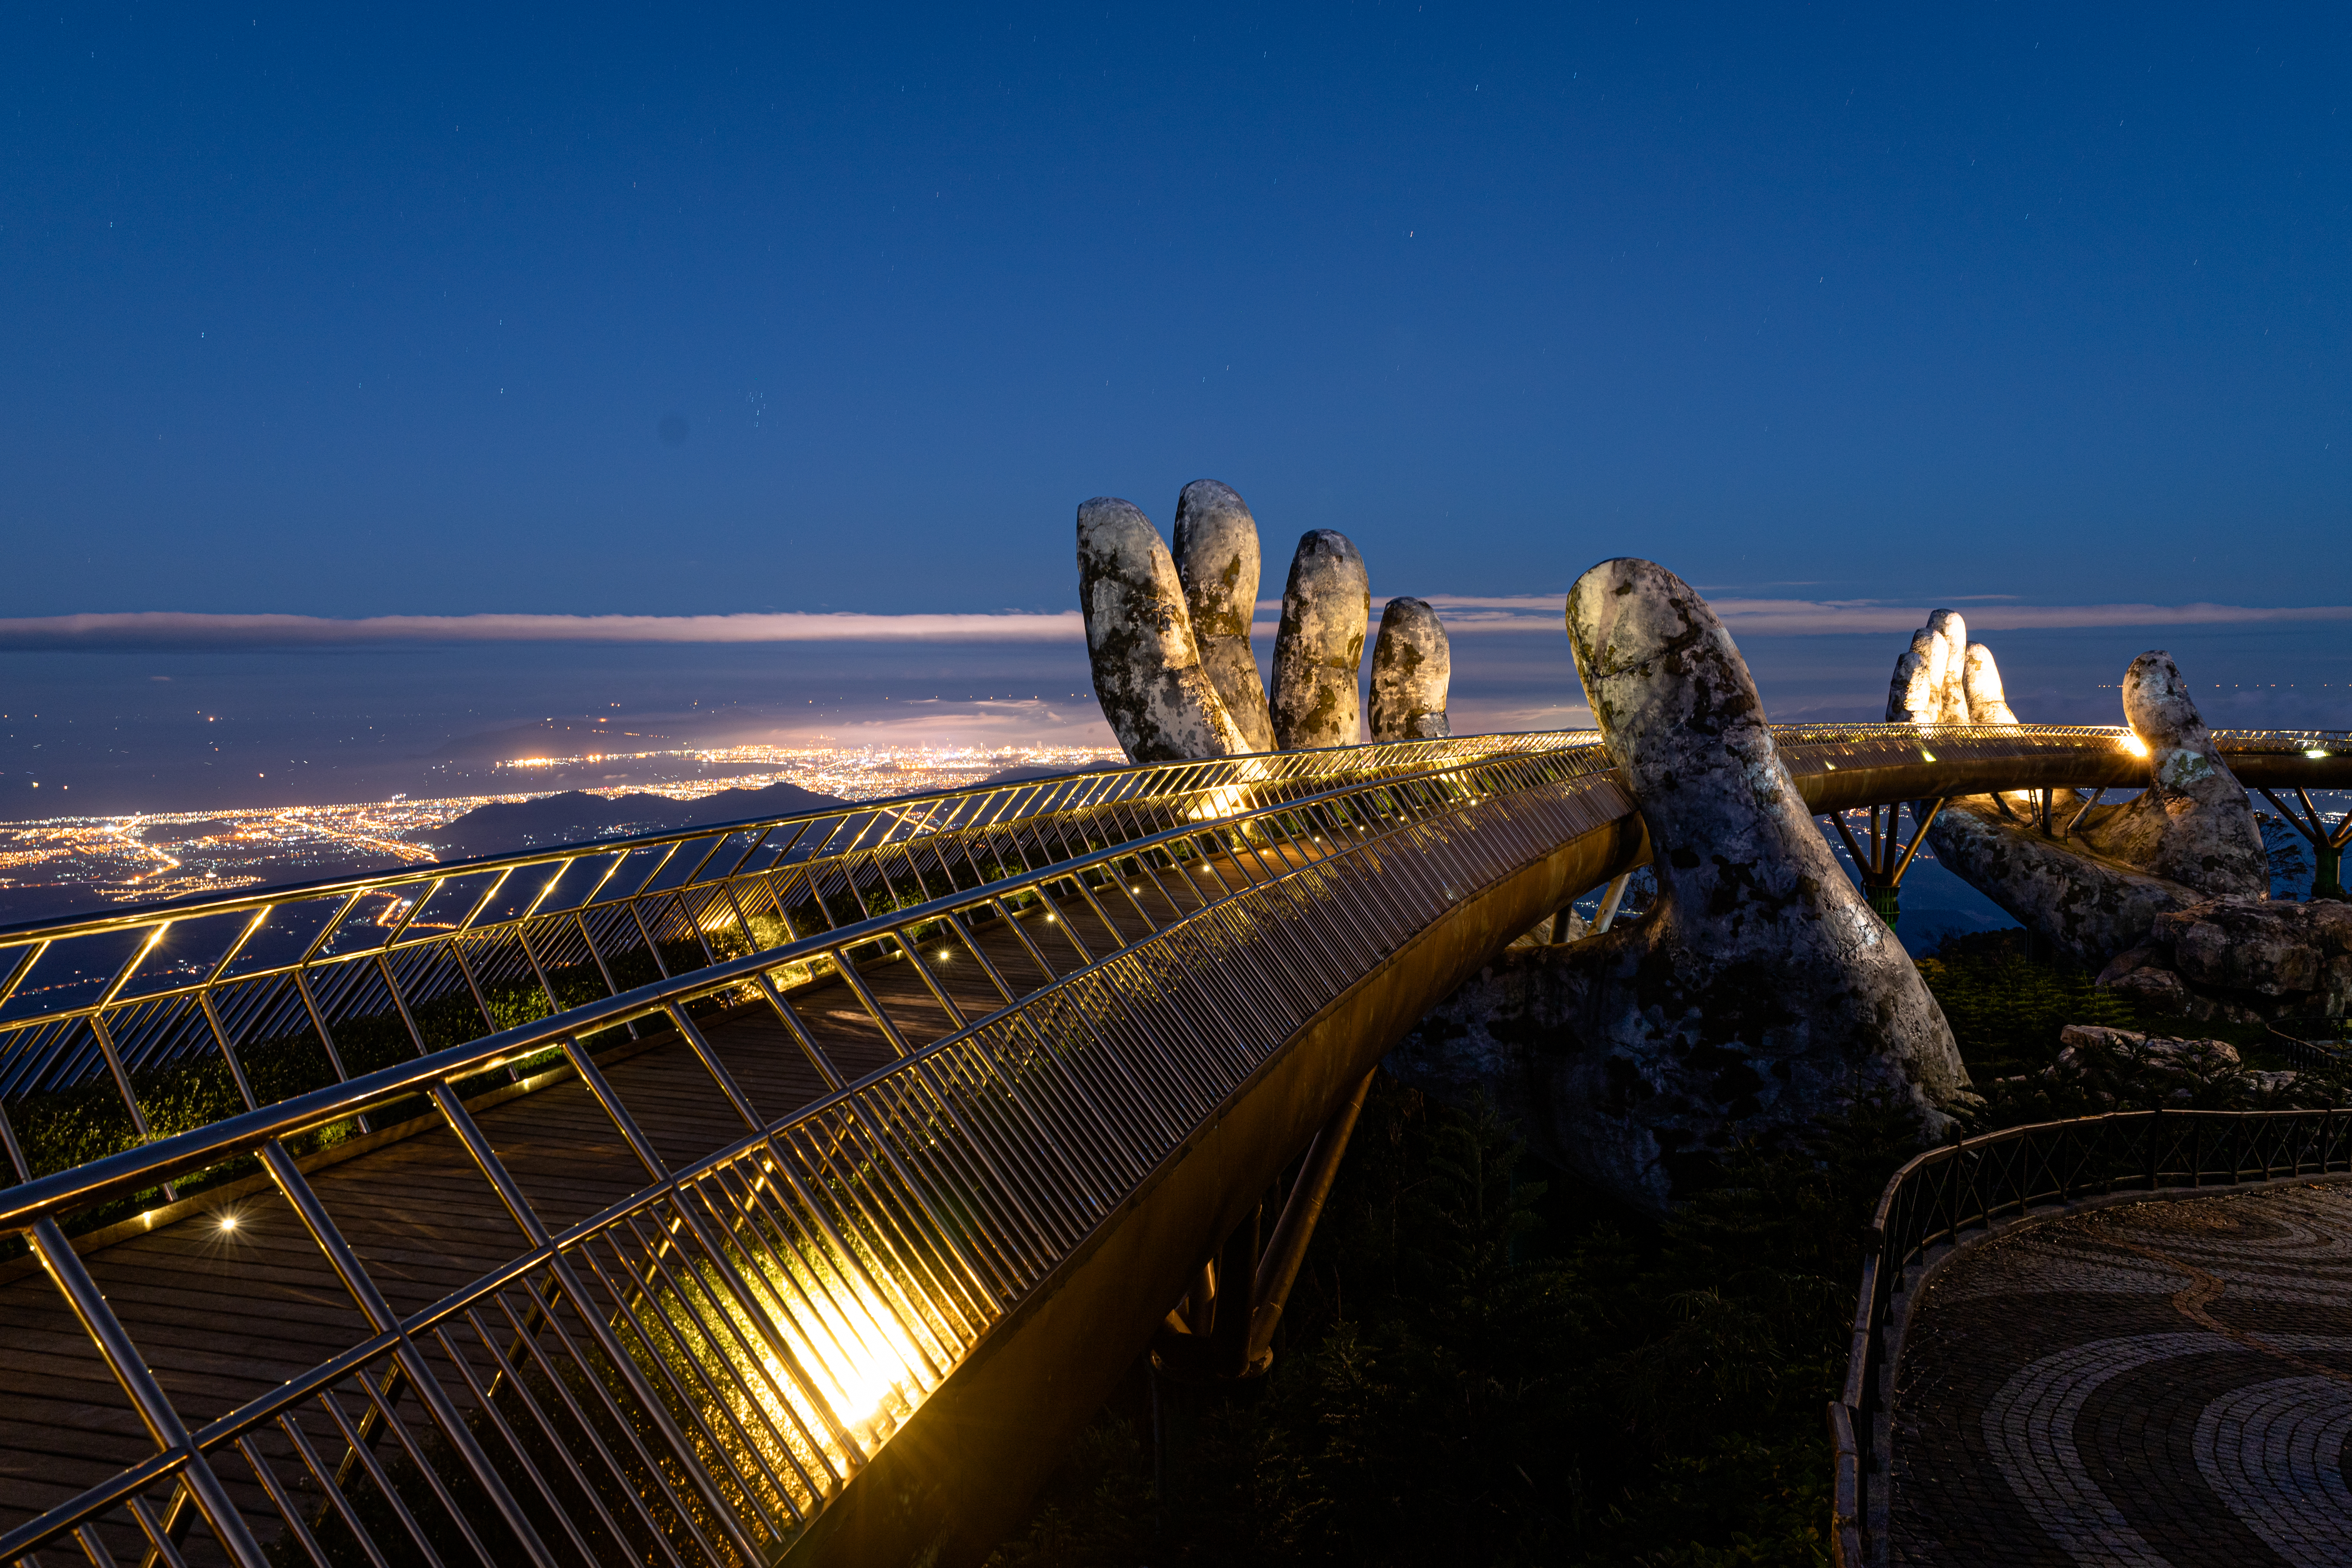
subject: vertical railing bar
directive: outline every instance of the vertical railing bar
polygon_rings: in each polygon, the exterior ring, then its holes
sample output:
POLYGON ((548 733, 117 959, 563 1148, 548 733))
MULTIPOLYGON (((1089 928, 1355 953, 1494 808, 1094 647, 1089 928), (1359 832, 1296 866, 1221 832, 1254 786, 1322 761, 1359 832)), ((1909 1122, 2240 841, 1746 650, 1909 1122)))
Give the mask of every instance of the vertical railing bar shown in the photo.
MULTIPOLYGON (((234 1438, 235 1447, 256 1474, 257 1479, 289 1531, 313 1564, 327 1568, 328 1561, 304 1518, 305 1510, 298 1504, 261 1454, 250 1434, 234 1438)), ((373 1552, 373 1543, 361 1537, 362 1543, 370 1552, 372 1561, 381 1564, 382 1559, 373 1552)))
MULTIPOLYGON (((606 1531, 616 1542, 625 1542, 627 1535, 604 1504, 601 1489, 592 1482, 558 1433, 555 1425, 511 1356, 499 1347, 493 1336, 470 1309, 465 1314, 499 1368, 499 1375, 513 1388, 551 1448, 564 1463, 574 1484, 589 1502, 606 1531)), ((623 1483, 618 1489, 628 1496, 649 1535, 661 1543, 675 1568, 685 1568, 637 1490, 625 1483, 619 1463, 591 1422, 562 1388, 561 1375, 549 1367, 544 1374, 564 1397, 575 1425, 586 1436, 611 1478, 623 1483)), ((495 1303, 517 1331, 517 1355, 524 1354, 521 1342, 531 1338, 502 1298, 495 1303)), ((544 1366, 545 1361, 533 1348, 532 1359, 544 1366)), ((583 1553, 592 1563, 595 1555, 583 1553)))
MULTIPOLYGON (((639 1299, 662 1325, 663 1331, 709 1397, 698 1400, 667 1367, 665 1373, 687 1397, 683 1401, 715 1453, 727 1451, 705 1410, 718 1408, 762 1477, 800 1522, 800 1510, 791 1500, 793 1489, 777 1475, 730 1401, 723 1397, 715 1374, 703 1358, 685 1352, 686 1342, 650 1277, 640 1283, 639 1299)), ((695 1308, 679 1279, 663 1260, 664 1247, 647 1245, 634 1215, 623 1216, 603 1237, 617 1261, 625 1265, 614 1238, 625 1228, 646 1260, 646 1267, 667 1285, 668 1293, 705 1342, 716 1349, 724 1342, 695 1308)), ((755 1393, 729 1364, 723 1352, 718 1356, 721 1370, 737 1384, 813 1501, 829 1496, 843 1479, 828 1471, 822 1483, 808 1474, 792 1453, 793 1439, 776 1426, 755 1393)), ((792 1410, 789 1391, 772 1373, 767 1379, 800 1441, 823 1458, 824 1442, 792 1410)), ((736 1482, 764 1528, 782 1534, 770 1510, 759 1501, 750 1478, 738 1474, 736 1482)), ((757 1366, 757 1352, 743 1340, 731 1314, 722 1310, 717 1314, 740 1349, 757 1366)), ((655 1344, 636 1309, 624 1301, 621 1309, 642 1344, 655 1344)), ((803 1394, 815 1401, 819 1394, 797 1363, 782 1363, 803 1394)), ((592 1270, 613 1290, 611 1280, 591 1248, 583 1247, 592 1270)), ((765 1315, 759 1302, 746 1299, 740 1304, 752 1315, 765 1315)), ((638 1270, 626 1268, 634 1282, 638 1270)))
MULTIPOLYGON (((26 1235, 34 1251, 125 1394, 159 1450, 186 1454, 181 1482, 189 1489, 207 1525, 225 1552, 244 1568, 268 1568, 267 1558, 205 1456, 194 1447, 184 1422, 55 1219, 44 1217, 26 1235)), ((23 1166, 11 1131, 11 1161, 23 1166)))
POLYGON ((665 1004, 666 1013, 748 1129, 755 1130, 763 1125, 757 1110, 730 1071, 725 1066, 706 1036, 691 1019, 684 1005, 674 1001, 665 1004))
MULTIPOLYGON (((291 972, 296 987, 320 1040, 339 1082, 348 1081, 350 1076, 332 1034, 310 986, 307 967, 295 967, 291 972)), ((355 1117, 363 1132, 373 1131, 371 1119, 364 1111, 355 1117)))
POLYGON ((817 1038, 766 970, 755 972, 754 978, 763 995, 830 1090, 838 1091, 846 1085, 847 1079, 832 1061, 817 1038))
MULTIPOLYGON (((695 1489, 749 1561, 758 1561, 758 1550, 691 1458, 692 1448, 667 1409, 593 1306, 567 1260, 552 1246, 551 1237, 512 1176, 497 1157, 470 1113, 446 1083, 436 1083, 429 1091, 447 1123, 534 1247, 547 1249, 550 1268, 561 1290, 577 1305, 583 1323, 680 1461, 695 1489)), ((570 1337, 532 1285, 530 1292, 555 1331, 570 1349, 570 1337)), ((673 1495, 673 1503, 707 1552, 711 1551, 698 1524, 673 1495)), ((615 1408, 613 1413, 635 1443, 635 1426, 615 1408)), ((661 1468, 646 1456, 647 1467, 661 1479, 661 1468)), ((590 1380, 609 1401, 600 1379, 590 1380)))
POLYGON ((529 962, 538 984, 548 1003, 551 1016, 565 1011, 552 986, 551 978, 530 942, 527 917, 509 922, 516 941, 529 962))
MULTIPOLYGON (((267 1171, 375 1332, 398 1334, 394 1355, 445 1438, 455 1448, 526 1553, 547 1568, 553 1568, 553 1558, 430 1369, 426 1359, 281 1142, 274 1137, 261 1144, 257 1152, 267 1171)), ((395 1415, 370 1381, 359 1380, 396 1433, 402 1430, 395 1415)), ((446 1494, 442 1498, 472 1543, 474 1531, 446 1494)), ((418 1455, 416 1461, 437 1494, 444 1489, 437 1477, 418 1455)))
MULTIPOLYGON (((515 1343, 541 1371, 544 1379, 614 1479, 624 1480, 624 1468, 596 1426, 576 1400, 561 1371, 502 1295, 495 1302, 515 1332, 515 1343)), ((703 1550, 705 1562, 717 1558, 717 1552, 668 1479, 667 1470, 656 1458, 602 1378, 591 1376, 583 1380, 595 1390, 607 1415, 626 1437, 646 1472, 652 1477, 665 1500, 703 1550)), ((659 1521, 656 1520, 639 1488, 624 1483, 620 1488, 647 1531, 668 1556, 673 1568, 688 1568, 659 1521)), ((532 1281, 524 1285, 533 1307, 564 1347, 571 1363, 586 1372, 588 1366, 532 1281)), ((585 1321, 593 1311, 580 1294, 561 1284, 585 1321)), ((682 1462, 688 1457, 681 1439, 672 1450, 682 1462)), ((718 1507, 706 1481, 696 1489, 718 1507)), ((518 1370, 517 1387, 528 1389, 518 1370)))
MULTIPOLYGON (((585 1561, 593 1563, 596 1555, 535 1461, 476 1373, 469 1359, 451 1339, 448 1328, 443 1326, 434 1329, 434 1338, 457 1368, 483 1415, 496 1426, 508 1450, 528 1476, 534 1489, 585 1561)), ((471 1311, 462 1314, 494 1359, 498 1349, 481 1331, 471 1311)))
MULTIPOLYGON (((401 1498, 368 1441, 354 1426, 331 1390, 321 1388, 316 1399, 371 1481, 431 1568, 444 1568, 440 1555, 434 1550, 424 1529, 404 1499, 401 1498)), ((469 1542, 474 1545, 478 1562, 493 1562, 467 1531, 469 1542)), ((405 1449, 405 1434, 395 1421, 388 1423, 401 1436, 405 1449)), ((366 1539, 364 1529, 352 1521, 353 1532, 366 1539)), ((364 1376, 360 1380, 363 1388, 371 1388, 364 1376)), ((377 1404, 371 1408, 385 1408, 377 1404)))

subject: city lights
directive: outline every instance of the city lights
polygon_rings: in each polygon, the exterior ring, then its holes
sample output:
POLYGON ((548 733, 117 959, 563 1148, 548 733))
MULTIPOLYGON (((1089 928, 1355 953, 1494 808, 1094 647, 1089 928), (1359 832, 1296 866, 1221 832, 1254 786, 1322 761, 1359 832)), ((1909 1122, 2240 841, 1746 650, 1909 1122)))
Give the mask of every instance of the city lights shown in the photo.
MULTIPOLYGON (((114 904, 142 903, 315 877, 354 874, 436 860, 431 832, 479 805, 530 801, 566 786, 552 777, 508 792, 423 800, 397 793, 385 801, 0 821, 0 893, 94 895, 114 904)), ((990 749, 970 747, 804 748, 741 746, 688 751, 517 758, 497 764, 522 777, 577 764, 672 760, 698 770, 691 775, 587 787, 583 793, 605 798, 645 793, 687 802, 730 789, 758 789, 783 782, 849 802, 969 787, 1011 769, 1068 771, 1119 758, 1098 748, 1027 746, 990 749)))

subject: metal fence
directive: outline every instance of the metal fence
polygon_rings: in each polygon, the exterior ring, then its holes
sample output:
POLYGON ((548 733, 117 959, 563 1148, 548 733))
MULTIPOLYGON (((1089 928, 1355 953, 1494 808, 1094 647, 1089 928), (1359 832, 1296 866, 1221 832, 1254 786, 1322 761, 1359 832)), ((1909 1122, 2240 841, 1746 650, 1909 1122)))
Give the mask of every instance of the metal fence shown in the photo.
POLYGON ((1594 746, 1591 733, 1541 733, 1336 749, 1119 770, 910 797, 788 817, 552 849, 47 924, 0 935, 0 1108, 110 1082, 123 1146, 187 1128, 189 1119, 246 1110, 644 984, 843 929, 940 896, 1211 818, 1356 783, 1486 757, 1594 746), (210 1093, 186 1091, 185 1068, 215 1068, 210 1093))
POLYGON ((2115 1113, 2006 1130, 1933 1150, 1909 1162, 1888 1182, 1868 1227, 1845 1384, 1829 1411, 1834 1461, 1832 1543, 1834 1560, 1844 1568, 1885 1562, 1887 1543, 1874 1533, 1884 1518, 1886 1455, 1883 1447, 1889 1327, 1908 1299, 1907 1270, 1970 1236, 2037 1209, 2122 1192, 2202 1188, 2352 1171, 2352 1112, 2338 1110, 2250 1111, 2160 1110, 2115 1113))
MULTIPOLYGON (((0 1107, 110 1083, 123 1146, 186 1128, 190 1118, 245 1110, 655 981, 838 929, 961 888, 1278 798, 1486 757, 1598 746, 1584 731, 1462 738, 1133 768, 917 796, 814 813, 160 906, 0 932, 0 1107), (198 1063, 217 1069, 210 1094, 176 1092, 166 1109, 147 1080, 198 1063)), ((1776 731, 1792 774, 1895 760, 1978 763, 2052 752, 2112 757, 2125 732, 2111 727, 1919 728, 1905 725, 1798 725, 1776 731)), ((2343 734, 2217 731, 2225 751, 2352 754, 2343 734)))
POLYGON ((1228 810, 603 1000, 0 1192, 0 1226, 29 1238, 152 1437, 153 1456, 0 1538, 0 1562, 34 1563, 47 1551, 179 1562, 765 1563, 784 1547, 974 1346, 1297 1028, 1455 904, 1630 809, 1598 747, 1487 758, 1257 803, 1249 782, 1228 810), (751 987, 814 1055, 816 1047, 772 977, 786 966, 826 956, 855 974, 860 943, 950 942, 1026 895, 1098 899, 1129 880, 1194 886, 1190 914, 1160 924, 994 1012, 769 1126, 744 1110, 740 1140, 685 1169, 667 1168, 582 1041, 637 1017, 676 1026, 723 1092, 732 1086, 688 1005, 751 987), (191 1431, 58 1226, 68 1212, 243 1155, 256 1157, 367 1323, 365 1338, 264 1396, 191 1431), (457 1139, 518 1234, 508 1262, 424 1310, 398 1315, 287 1147, 303 1131, 421 1094, 457 1139), (559 1048, 645 1166, 646 1186, 630 1201, 560 1231, 545 1223, 460 1098, 469 1075, 559 1048))

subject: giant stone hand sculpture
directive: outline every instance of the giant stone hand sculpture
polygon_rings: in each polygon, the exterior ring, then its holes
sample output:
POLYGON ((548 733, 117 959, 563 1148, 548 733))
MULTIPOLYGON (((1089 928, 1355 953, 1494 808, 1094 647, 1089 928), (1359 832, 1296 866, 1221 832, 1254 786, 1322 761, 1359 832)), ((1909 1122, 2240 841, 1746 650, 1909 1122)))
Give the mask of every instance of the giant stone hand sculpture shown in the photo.
POLYGON ((1200 660, 1178 572, 1156 530, 1140 510, 1121 499, 1100 497, 1083 502, 1077 510, 1077 553, 1081 602, 1097 696, 1108 723, 1132 763, 1164 762, 1221 757, 1252 751, 1200 660))
MULTIPOLYGON (((2261 899, 2268 889, 2267 861, 2246 794, 2221 763, 2169 655, 2157 650, 2136 658, 2124 680, 2125 720, 2150 756, 2150 788, 2127 803, 2099 806, 2065 792, 2053 803, 2051 831, 1992 795, 1948 802, 1927 835, 1937 858, 2055 947, 2095 969, 2147 940, 2158 917, 2216 895, 2261 899)), ((2014 723, 1992 653, 1981 644, 1966 645, 1958 713, 1939 695, 1932 718, 1891 694, 1889 719, 1922 722, 2014 723)), ((1908 694, 1920 689, 1920 668, 1944 657, 1936 619, 1898 659, 1893 685, 1908 694)))
POLYGON ((2136 658, 2122 682, 2126 722, 2149 753, 2151 787, 2103 820, 2088 824, 2095 847, 2115 858, 2210 895, 2263 896, 2269 890, 2269 870, 2260 829, 2245 791, 2221 758, 2171 657, 2153 650, 2136 658))
POLYGON ((1493 1095, 1540 1151, 1644 1207, 1664 1208, 1682 1184, 1742 1141, 1802 1127, 1857 1094, 1883 1094, 1913 1110, 1932 1134, 1969 1084, 1948 1026, 1908 958, 1833 859, 1777 752, 1756 688, 1729 635, 1698 595, 1672 573, 1646 561, 1615 559, 1587 571, 1568 595, 1567 625, 1589 702, 1648 826, 1661 902, 1646 920, 1574 944, 1514 951, 1430 1015, 1391 1061, 1406 1078, 1454 1097, 1493 1095))
MULTIPOLYGON (((1256 524, 1243 499, 1228 486, 1205 479, 1187 485, 1179 498, 1173 557, 1140 509, 1116 498, 1095 498, 1078 508, 1078 558, 1082 605, 1097 700, 1131 763, 1203 759, 1252 752, 1351 744, 1361 739, 1359 688, 1369 612, 1368 579, 1362 558, 1344 534, 1319 529, 1302 537, 1289 572, 1275 653, 1272 702, 1260 681, 1249 639, 1261 570, 1256 524)), ((1374 659, 1373 731, 1379 741, 1445 737, 1451 652, 1436 613, 1423 600, 1400 597, 1387 607, 1374 659)))

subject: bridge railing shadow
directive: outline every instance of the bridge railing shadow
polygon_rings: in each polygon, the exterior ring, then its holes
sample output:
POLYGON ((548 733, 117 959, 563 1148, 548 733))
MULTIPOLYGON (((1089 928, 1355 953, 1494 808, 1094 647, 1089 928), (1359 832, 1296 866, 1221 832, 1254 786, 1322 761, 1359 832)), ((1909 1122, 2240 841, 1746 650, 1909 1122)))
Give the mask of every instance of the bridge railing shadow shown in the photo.
POLYGON ((1890 1383, 1909 1310, 1930 1270, 1960 1248, 1995 1234, 2002 1226, 2091 1200, 2132 1194, 2215 1188, 2352 1172, 2352 1110, 2238 1111, 2183 1110, 2122 1112, 2008 1129, 1929 1151, 1908 1163, 1887 1183, 1864 1236, 1864 1253, 1844 1384, 1828 1412, 1834 1457, 1832 1556, 1842 1568, 1885 1563, 1890 1383))

